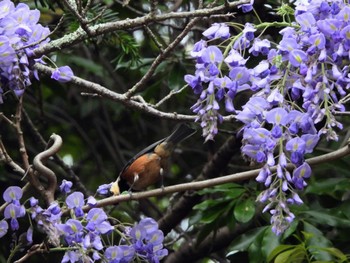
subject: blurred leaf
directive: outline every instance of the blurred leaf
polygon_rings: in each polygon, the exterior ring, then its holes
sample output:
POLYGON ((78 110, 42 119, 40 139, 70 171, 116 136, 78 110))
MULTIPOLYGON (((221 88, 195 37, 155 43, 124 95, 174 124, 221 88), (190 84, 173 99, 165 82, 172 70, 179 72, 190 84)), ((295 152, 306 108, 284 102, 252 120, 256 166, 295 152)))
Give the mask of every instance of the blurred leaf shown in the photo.
POLYGON ((332 255, 339 260, 336 261, 338 262, 348 262, 349 258, 344 253, 338 249, 333 247, 329 247, 331 248, 320 248, 321 251, 325 251, 332 255))
POLYGON ((332 259, 331 254, 325 251, 321 251, 320 248, 323 248, 332 247, 332 243, 325 237, 321 231, 312 225, 306 222, 304 222, 304 231, 307 233, 311 233, 312 235, 313 236, 308 236, 306 243, 309 253, 311 253, 315 259, 320 260, 328 261, 332 259))
POLYGON ((98 76, 103 77, 104 70, 102 66, 89 59, 84 58, 72 55, 65 59, 69 59, 70 63, 73 63, 80 67, 85 69, 86 70, 91 73, 93 73, 98 76))
POLYGON ((281 244, 280 239, 271 229, 271 227, 269 227, 264 233, 264 234, 261 245, 262 254, 263 254, 266 259, 270 253, 279 245, 281 244))
POLYGON ((306 189, 306 193, 312 193, 318 195, 329 195, 335 198, 340 199, 343 195, 344 192, 348 192, 350 189, 350 180, 347 178, 328 178, 326 179, 319 179, 314 182, 307 187, 306 189))
POLYGON ((277 256, 273 262, 276 263, 299 263, 304 262, 304 260, 307 255, 305 249, 299 245, 298 246, 294 246, 294 248, 283 252, 278 255, 277 256))
POLYGON ((321 211, 314 211, 312 210, 308 211, 303 211, 302 213, 312 217, 309 219, 320 224, 324 224, 336 227, 349 227, 350 225, 350 220, 343 217, 344 216, 335 215, 333 211, 333 213, 328 212, 327 210, 321 211))
POLYGON ((276 258, 278 255, 288 250, 288 251, 293 249, 296 246, 294 245, 280 245, 278 246, 271 252, 267 258, 267 262, 269 262, 276 258))
POLYGON ((243 234, 237 237, 230 245, 228 251, 236 251, 234 250, 243 251, 247 251, 250 245, 255 242, 259 242, 262 240, 264 232, 269 228, 268 226, 265 226, 261 227, 250 230, 243 234))
POLYGON ((251 199, 245 199, 247 200, 240 201, 237 203, 234 209, 234 215, 238 222, 245 223, 249 221, 254 217, 255 213, 255 202, 251 199))
MULTIPOLYGON (((202 195, 212 193, 222 192, 225 193, 231 193, 232 191, 237 192, 238 192, 237 195, 244 192, 244 189, 241 185, 233 183, 228 183, 220 185, 210 188, 203 189, 197 192, 202 195)), ((235 195, 234 193, 233 195, 235 195)))
POLYGON ((200 222, 205 223, 210 223, 212 222, 223 215, 227 213, 233 205, 233 203, 225 202, 221 202, 217 204, 206 209, 205 213, 203 213, 202 217, 200 222))
MULTIPOLYGON (((197 240, 197 244, 201 243, 209 234, 213 233, 215 234, 217 230, 221 227, 230 225, 234 224, 234 220, 232 220, 228 217, 224 216, 219 216, 221 215, 216 214, 216 218, 214 218, 218 220, 214 220, 208 221, 210 223, 205 223, 201 228, 196 240, 197 240)), ((200 221, 203 221, 203 217, 202 220, 200 221)))
POLYGON ((252 245, 248 248, 249 256, 249 263, 261 263, 263 258, 264 258, 262 254, 261 248, 261 244, 257 242, 255 242, 251 244, 252 245))
POLYGON ((294 219, 293 221, 287 230, 283 233, 282 238, 282 240, 285 240, 294 233, 297 229, 299 222, 299 220, 298 219, 294 219))
POLYGON ((210 208, 223 203, 223 200, 217 200, 210 199, 206 200, 194 206, 193 209, 196 210, 207 211, 207 209, 211 209, 210 208))
POLYGON ((177 64, 173 66, 169 72, 168 70, 168 76, 167 80, 168 82, 168 86, 170 90, 176 90, 181 88, 185 83, 185 81, 180 81, 178 80, 182 80, 186 74, 186 71, 184 67, 181 67, 177 64))

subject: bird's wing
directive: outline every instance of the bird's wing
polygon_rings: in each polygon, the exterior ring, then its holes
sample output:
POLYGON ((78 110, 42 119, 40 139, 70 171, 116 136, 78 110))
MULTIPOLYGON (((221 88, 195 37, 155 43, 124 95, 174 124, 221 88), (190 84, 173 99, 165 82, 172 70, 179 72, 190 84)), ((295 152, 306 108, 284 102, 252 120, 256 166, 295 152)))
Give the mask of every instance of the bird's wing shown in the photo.
POLYGON ((154 148, 165 140, 167 138, 164 138, 150 145, 144 149, 142 150, 129 160, 124 166, 119 175, 120 176, 135 160, 141 156, 154 150, 154 148))

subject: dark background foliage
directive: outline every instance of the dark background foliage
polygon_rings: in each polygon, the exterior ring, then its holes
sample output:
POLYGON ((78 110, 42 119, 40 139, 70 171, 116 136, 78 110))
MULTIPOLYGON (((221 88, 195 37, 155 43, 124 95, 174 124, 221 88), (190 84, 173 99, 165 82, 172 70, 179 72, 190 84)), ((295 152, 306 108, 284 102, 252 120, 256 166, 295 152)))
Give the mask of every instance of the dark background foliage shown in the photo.
MULTIPOLYGON (((305 192, 301 195, 306 204, 300 207, 294 207, 297 219, 290 229, 279 239, 269 229, 269 216, 261 213, 262 205, 255 202, 256 196, 264 188, 253 180, 227 184, 195 192, 188 192, 123 203, 116 207, 106 207, 107 211, 119 221, 133 223, 145 215, 155 218, 167 236, 166 243, 170 256, 163 262, 290 262, 309 262, 317 260, 325 262, 346 262, 345 254, 350 253, 349 243, 350 219, 349 190, 349 157, 313 167, 313 175, 305 192)), ((22 128, 30 163, 34 156, 45 149, 45 143, 52 133, 60 134, 64 142, 59 154, 60 158, 73 164, 69 166, 55 158, 47 163, 55 171, 60 183, 64 178, 75 182, 75 188, 87 195, 94 194, 99 185, 114 181, 124 164, 138 151, 169 134, 179 121, 158 117, 145 112, 133 109, 109 99, 84 94, 85 90, 71 83, 61 84, 42 74, 25 93, 23 100, 22 128)), ((70 65, 76 76, 99 84, 118 93, 124 93, 139 81, 146 74, 155 58, 182 30, 191 18, 183 18, 151 23, 142 27, 119 30, 85 40, 47 56, 57 55, 56 65, 70 65), (143 33, 143 41, 137 41, 134 32, 143 33)), ((191 124, 198 129, 196 134, 181 144, 173 154, 171 165, 165 179, 165 186, 211 178, 257 168, 241 158, 239 141, 232 139, 237 133, 241 124, 232 121, 222 124, 216 140, 204 143, 198 123, 191 124)), ((201 38, 201 33, 214 21, 254 22, 253 15, 244 15, 237 10, 230 10, 236 13, 234 18, 225 16, 204 17, 187 33, 187 38, 178 45, 161 62, 138 94, 147 102, 156 104, 170 92, 184 87, 183 75, 194 72, 193 62, 185 53, 188 46, 201 38)), ((64 21, 51 38, 55 39, 75 30, 79 24, 63 3, 44 0, 26 3, 42 11, 42 24, 47 25, 53 30, 65 13, 64 21)), ((104 7, 109 6, 94 24, 137 17, 148 12, 149 1, 131 1, 125 8, 120 1, 95 2, 87 15, 93 17, 101 13, 104 7)), ((190 107, 197 101, 190 88, 186 88, 160 105, 159 110, 191 115, 190 107)), ((4 121, 0 119, 0 135, 7 152, 16 163, 23 165, 16 132, 4 121)), ((1 193, 10 185, 24 186, 25 181, 5 161, 0 167, 1 193)), ((255 7, 263 22, 279 19, 273 9, 280 5, 280 1, 256 1, 255 7)), ((156 9, 164 12, 172 7, 176 11, 193 10, 198 5, 197 1, 159 1, 156 9)), ((18 237, 10 233, 1 239, 0 252, 0 261, 5 262, 18 237)), ((324 154, 345 145, 349 133, 344 129, 338 142, 320 144, 314 154, 324 154)), ((8 94, 0 110, 8 119, 15 115, 18 99, 8 94)), ((60 262, 63 254, 57 252, 35 255, 27 262, 37 262, 41 260, 60 262)), ((278 30, 271 30, 265 34, 271 39, 278 39, 278 30)), ((29 249, 24 245, 16 256, 17 259, 29 249)), ((33 189, 25 196, 40 196, 33 189)), ((37 242, 43 238, 43 234, 34 234, 37 242)), ((24 230, 28 221, 25 217, 21 222, 24 230)), ((242 96, 236 105, 244 103, 247 99, 242 96)), ((214 5, 224 4, 217 0, 214 5)), ((206 6, 212 1, 204 1, 206 6)))

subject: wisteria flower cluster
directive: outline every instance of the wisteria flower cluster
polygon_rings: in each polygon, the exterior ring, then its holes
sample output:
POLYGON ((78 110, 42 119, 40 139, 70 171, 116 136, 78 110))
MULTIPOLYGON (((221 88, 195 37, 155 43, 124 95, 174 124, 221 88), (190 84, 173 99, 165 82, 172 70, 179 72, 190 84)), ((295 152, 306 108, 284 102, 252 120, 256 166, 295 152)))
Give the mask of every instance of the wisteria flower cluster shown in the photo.
POLYGON ((264 166, 256 179, 267 187, 258 197, 259 201, 267 204, 263 211, 271 214, 272 230, 278 235, 283 234, 295 217, 288 205, 303 203, 297 192, 304 189, 311 174, 311 168, 305 160, 305 155, 313 151, 322 136, 329 140, 338 140, 337 129, 342 129, 342 125, 335 117, 337 113, 345 111, 344 105, 349 99, 348 91, 350 83, 349 65, 350 37, 350 5, 339 0, 333 1, 322 0, 318 1, 297 1, 294 14, 295 22, 265 23, 255 25, 247 22, 237 36, 230 36, 230 23, 216 23, 202 33, 206 40, 201 40, 194 45, 191 55, 196 61, 195 75, 186 75, 185 80, 199 98, 192 108, 201 124, 206 140, 213 139, 218 131, 217 126, 223 119, 222 103, 226 112, 234 115, 236 119, 244 124, 242 152, 244 156, 264 166), (255 35, 274 25, 282 26, 280 43, 276 44, 255 35), (233 107, 236 94, 247 90, 254 93, 241 110, 233 107), (287 169, 288 162, 294 165, 293 171, 287 169), (277 166, 277 172, 270 171, 272 166, 277 166))
POLYGON ((140 260, 146 262, 159 263, 160 259, 168 255, 168 250, 165 248, 163 248, 163 244, 164 236, 162 231, 158 229, 158 223, 154 219, 150 218, 141 219, 139 223, 132 227, 125 228, 125 238, 122 242, 126 245, 113 246, 106 249, 105 255, 108 260, 115 260, 113 262, 129 262, 136 257, 140 260))
MULTIPOLYGON (((38 79, 37 71, 32 66, 36 63, 44 63, 42 59, 33 57, 33 50, 49 42, 49 38, 50 30, 38 23, 40 15, 39 10, 30 10, 27 4, 20 3, 15 7, 14 3, 9 0, 2 0, 0 3, 0 103, 3 103, 3 95, 8 91, 14 92, 17 96, 21 96, 24 92, 25 88, 31 85, 31 75, 33 75, 38 79)), ((55 71, 56 75, 52 77, 59 81, 67 82, 67 76, 71 77, 73 74, 70 68, 59 69, 55 71)))
POLYGON ((25 235, 28 247, 33 243, 34 226, 42 232, 47 234, 48 242, 52 247, 64 247, 66 251, 61 262, 104 262, 108 263, 123 262, 131 262, 136 259, 143 262, 157 263, 161 259, 169 253, 163 246, 164 235, 162 231, 158 229, 158 225, 156 221, 151 218, 144 218, 139 223, 132 227, 125 227, 118 245, 112 244, 106 245, 104 238, 110 236, 112 232, 119 233, 109 221, 107 215, 102 208, 93 207, 96 205, 96 199, 90 195, 86 202, 81 192, 71 192, 72 182, 63 180, 60 189, 62 193, 66 195, 65 201, 63 205, 55 201, 47 208, 42 208, 39 204, 39 200, 33 197, 28 200, 29 207, 27 209, 21 202, 23 194, 21 187, 15 186, 10 186, 3 194, 3 198, 7 203, 4 213, 4 219, 0 221, 0 238, 4 236, 9 232, 17 233, 19 229, 19 218, 23 218, 28 213, 31 223, 25 235), (90 210, 86 213, 82 209, 84 205, 90 206, 90 210), (69 209, 70 216, 64 215, 64 210, 69 209))

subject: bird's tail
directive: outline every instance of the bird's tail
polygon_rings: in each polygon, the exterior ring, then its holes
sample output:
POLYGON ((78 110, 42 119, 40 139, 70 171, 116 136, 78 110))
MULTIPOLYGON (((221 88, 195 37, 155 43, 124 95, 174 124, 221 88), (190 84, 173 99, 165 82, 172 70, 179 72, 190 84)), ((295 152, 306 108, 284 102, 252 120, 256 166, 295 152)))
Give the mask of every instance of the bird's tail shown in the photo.
POLYGON ((167 137, 164 141, 165 142, 169 142, 173 144, 176 144, 184 140, 192 135, 197 131, 189 126, 189 125, 183 123, 178 125, 171 135, 167 137))

